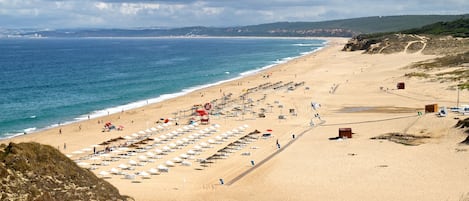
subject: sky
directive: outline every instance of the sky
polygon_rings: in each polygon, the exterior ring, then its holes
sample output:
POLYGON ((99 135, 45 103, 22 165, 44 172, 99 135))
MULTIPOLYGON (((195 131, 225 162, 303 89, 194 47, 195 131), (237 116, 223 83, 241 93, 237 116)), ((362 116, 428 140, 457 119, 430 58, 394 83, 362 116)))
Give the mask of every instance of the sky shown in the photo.
POLYGON ((305 21, 312 22, 360 17, 377 16, 435 14, 464 14, 469 13, 469 0, 0 0, 0 29, 25 28, 43 28, 47 29, 68 28, 128 28, 151 27, 174 27, 197 26, 222 27, 233 26, 254 25, 263 23, 305 21))

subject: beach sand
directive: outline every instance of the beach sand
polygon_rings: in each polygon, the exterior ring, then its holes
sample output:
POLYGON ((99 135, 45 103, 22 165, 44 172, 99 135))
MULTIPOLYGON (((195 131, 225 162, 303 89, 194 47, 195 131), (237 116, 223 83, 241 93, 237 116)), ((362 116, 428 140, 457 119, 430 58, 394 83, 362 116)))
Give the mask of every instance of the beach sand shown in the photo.
MULTIPOLYGON (((187 95, 128 111, 59 127, 2 141, 2 143, 32 141, 52 145, 75 160, 82 158, 81 162, 102 163, 103 157, 82 159, 89 154, 92 146, 113 138, 122 137, 160 125, 156 123, 160 118, 172 118, 172 125, 149 136, 154 139, 173 131, 180 135, 169 141, 149 147, 148 151, 155 151, 190 136, 215 124, 221 126, 210 135, 201 139, 196 139, 152 161, 123 172, 130 174, 155 168, 186 153, 202 143, 235 129, 246 130, 209 146, 192 159, 185 160, 192 165, 186 166, 177 163, 166 172, 143 179, 137 175, 135 179, 124 179, 124 175, 111 175, 107 180, 118 188, 122 194, 130 195, 139 201, 162 200, 398 200, 460 200, 469 193, 469 147, 457 144, 468 136, 454 127, 458 118, 465 118, 451 112, 448 117, 438 117, 433 113, 418 115, 428 103, 443 106, 456 106, 457 91, 447 89, 452 83, 432 82, 415 78, 404 78, 404 74, 413 70, 402 68, 414 62, 435 58, 436 56, 417 54, 368 55, 361 52, 340 52, 347 39, 343 38, 328 38, 329 43, 324 49, 277 66, 252 76, 193 92, 187 95), (199 125, 189 131, 180 130, 187 126, 189 110, 195 105, 218 100, 213 106, 220 106, 224 95, 232 94, 221 115, 211 115, 210 125, 199 125), (408 146, 383 139, 377 140, 369 139, 387 133, 402 133, 426 137, 415 141, 416 146, 408 146), (216 152, 255 130, 261 132, 245 140, 234 149, 216 152), (352 128, 353 135, 352 139, 336 140, 339 128, 352 128), (111 122, 115 125, 124 125, 124 131, 102 132, 103 122, 111 122), (217 154, 218 158, 203 164, 196 161, 217 154), (406 82, 406 90, 396 90, 397 82, 406 82), (311 101, 322 105, 316 110, 312 109, 311 101), (249 90, 253 91, 242 99, 238 97, 249 90), (83 149, 84 154, 74 152, 83 149), (266 118, 259 118, 261 112, 266 118), (270 137, 260 136, 269 133, 270 137), (225 182, 221 186, 220 179, 225 182)), ((139 161, 139 157, 147 153, 141 152, 129 158, 110 162, 106 165, 97 165, 93 171, 99 176, 101 171, 107 171, 131 160, 139 161)), ((469 103, 469 92, 460 92, 460 103, 469 103)), ((120 145, 126 141, 121 140, 105 146, 96 146, 99 152, 106 146, 120 145)))

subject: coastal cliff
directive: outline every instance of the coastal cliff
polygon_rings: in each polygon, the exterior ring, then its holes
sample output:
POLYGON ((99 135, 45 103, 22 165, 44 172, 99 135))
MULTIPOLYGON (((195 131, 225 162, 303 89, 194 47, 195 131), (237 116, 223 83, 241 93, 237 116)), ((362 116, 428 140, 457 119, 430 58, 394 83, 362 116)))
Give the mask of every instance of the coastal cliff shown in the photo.
POLYGON ((74 200, 131 200, 130 197, 120 195, 118 189, 102 179, 96 177, 93 173, 78 166, 71 160, 57 150, 50 146, 37 143, 21 143, 17 144, 11 143, 8 146, 4 144, 0 145, 0 200, 49 200, 53 201, 74 200))

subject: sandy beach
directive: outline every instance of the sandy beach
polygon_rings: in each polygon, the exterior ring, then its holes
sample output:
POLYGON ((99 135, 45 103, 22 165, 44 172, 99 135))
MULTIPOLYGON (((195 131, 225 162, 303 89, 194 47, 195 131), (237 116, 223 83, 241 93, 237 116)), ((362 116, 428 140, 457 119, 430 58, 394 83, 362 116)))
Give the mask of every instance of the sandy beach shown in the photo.
MULTIPOLYGON (((413 70, 403 68, 413 63, 438 57, 430 55, 400 53, 387 55, 371 55, 360 52, 341 52, 347 38, 327 38, 329 44, 321 50, 248 77, 199 90, 184 96, 111 115, 67 125, 2 141, 2 143, 35 141, 55 147, 118 188, 122 194, 129 195, 140 201, 163 200, 381 200, 461 200, 469 197, 469 147, 458 144, 468 136, 454 127, 458 120, 468 117, 452 112, 446 117, 439 117, 432 113, 417 115, 429 104, 451 107, 456 105, 457 91, 447 89, 455 83, 432 82, 428 80, 404 77, 405 73, 413 70), (414 146, 408 146, 383 139, 374 140, 370 138, 389 133, 403 133, 423 137, 417 139, 414 146), (201 124, 197 115, 191 116, 194 106, 211 103, 210 123, 206 125, 201 124), (336 139, 339 128, 351 128, 354 136, 350 139, 336 139), (124 126, 122 131, 101 132, 106 122, 124 126), (405 90, 396 90, 397 82, 406 82, 405 90), (107 148, 116 150, 92 156, 93 149, 101 153, 107 148), (198 124, 188 125, 193 116, 198 124), (127 143, 134 146, 125 148, 119 146, 127 143), (160 170, 150 175, 151 169, 160 170), (317 102, 315 110, 310 105, 317 102), (167 118, 171 124, 163 123, 167 118), (132 168, 122 168, 122 164, 132 168)), ((469 104, 469 92, 461 91, 459 97, 461 104, 469 104)))

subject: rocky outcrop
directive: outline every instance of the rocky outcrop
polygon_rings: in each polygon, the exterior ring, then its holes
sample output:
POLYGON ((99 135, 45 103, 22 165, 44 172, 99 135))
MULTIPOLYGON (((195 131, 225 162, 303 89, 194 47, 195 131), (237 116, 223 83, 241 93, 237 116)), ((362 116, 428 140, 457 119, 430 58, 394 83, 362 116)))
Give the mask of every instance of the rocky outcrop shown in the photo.
POLYGON ((118 189, 102 179, 96 177, 93 173, 78 166, 70 159, 51 146, 34 143, 23 143, 17 144, 11 143, 7 145, 4 144, 0 145, 0 200, 46 200, 50 201, 79 200, 131 200, 130 197, 120 195, 118 189))
POLYGON ((377 43, 379 41, 375 40, 365 39, 365 38, 358 36, 354 37, 347 42, 342 50, 345 51, 352 51, 365 50, 369 49, 372 45, 377 43))

